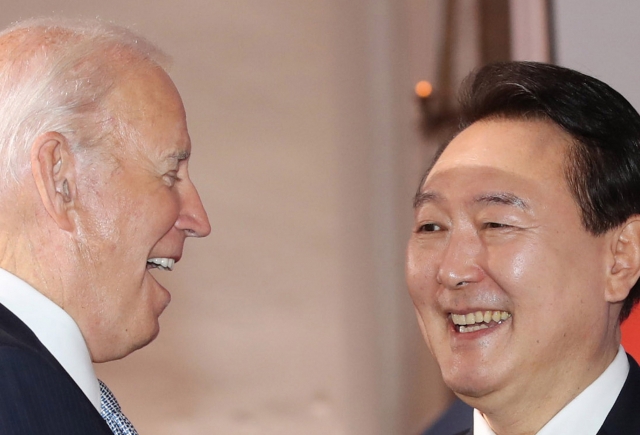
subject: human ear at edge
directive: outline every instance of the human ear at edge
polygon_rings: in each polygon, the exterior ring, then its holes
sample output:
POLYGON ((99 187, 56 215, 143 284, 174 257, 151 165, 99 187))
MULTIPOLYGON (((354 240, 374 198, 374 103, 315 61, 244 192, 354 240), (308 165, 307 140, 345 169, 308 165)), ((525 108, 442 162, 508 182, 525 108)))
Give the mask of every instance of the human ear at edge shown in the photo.
POLYGON ((49 215, 56 223, 60 229, 72 232, 75 228, 71 213, 75 205, 76 195, 76 175, 75 160, 67 140, 62 134, 55 132, 47 132, 37 137, 31 146, 31 164, 32 174, 42 203, 49 215))
POLYGON ((605 297, 608 302, 613 303, 622 302, 628 295, 630 290, 635 284, 640 276, 640 215, 634 215, 618 228, 614 230, 611 249, 613 256, 613 264, 609 271, 609 284, 606 290, 605 297))

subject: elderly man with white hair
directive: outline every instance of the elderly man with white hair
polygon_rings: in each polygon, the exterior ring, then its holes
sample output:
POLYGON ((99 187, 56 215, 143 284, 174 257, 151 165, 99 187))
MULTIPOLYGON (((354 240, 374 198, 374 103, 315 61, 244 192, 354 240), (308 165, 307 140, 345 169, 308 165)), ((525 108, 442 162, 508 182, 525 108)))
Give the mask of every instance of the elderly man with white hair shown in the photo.
POLYGON ((0 434, 123 434, 136 433, 107 388, 96 379, 92 364, 121 358, 151 342, 159 332, 158 318, 170 301, 170 293, 151 276, 151 269, 171 270, 180 259, 186 237, 204 237, 211 231, 207 216, 187 169, 191 148, 183 105, 175 86, 163 68, 167 56, 144 39, 123 28, 93 21, 85 22, 44 19, 18 23, 0 33, 0 434))

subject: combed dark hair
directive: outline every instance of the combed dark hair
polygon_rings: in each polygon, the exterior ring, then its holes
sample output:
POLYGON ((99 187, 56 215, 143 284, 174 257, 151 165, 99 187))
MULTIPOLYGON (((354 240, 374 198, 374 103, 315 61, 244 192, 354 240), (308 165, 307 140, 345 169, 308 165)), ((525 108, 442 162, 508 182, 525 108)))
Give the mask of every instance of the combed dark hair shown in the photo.
MULTIPOLYGON (((471 74, 464 82, 461 94, 462 113, 460 131, 478 120, 495 118, 532 119, 548 119, 561 127, 574 138, 565 162, 565 176, 574 197, 581 210, 581 216, 584 227, 594 235, 600 235, 623 224, 630 217, 640 213, 640 115, 624 97, 606 84, 594 78, 563 67, 533 62, 509 62, 488 65, 471 74)), ((640 284, 636 283, 625 300, 620 315, 621 321, 628 317, 633 307, 640 299, 640 284)))

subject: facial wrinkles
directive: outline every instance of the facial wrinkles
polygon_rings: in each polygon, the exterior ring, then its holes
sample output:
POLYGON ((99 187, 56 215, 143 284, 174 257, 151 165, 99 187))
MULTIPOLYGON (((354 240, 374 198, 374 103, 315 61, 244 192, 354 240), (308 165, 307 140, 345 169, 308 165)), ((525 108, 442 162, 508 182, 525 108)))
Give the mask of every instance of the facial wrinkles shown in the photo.
MULTIPOLYGON (((163 172, 165 177, 169 173, 173 176, 172 185, 173 188, 178 189, 176 193, 182 197, 183 195, 184 189, 191 182, 188 171, 188 155, 185 157, 173 157, 169 159, 163 172)), ((183 152, 180 154, 187 154, 189 153, 183 152)))
MULTIPOLYGON (((81 282, 90 282, 99 276, 99 271, 111 260, 107 258, 110 253, 115 253, 119 244, 123 243, 120 225, 117 220, 118 214, 108 212, 117 208, 113 203, 106 202, 104 198, 110 198, 109 192, 113 189, 112 180, 123 176, 124 172, 120 161, 114 169, 109 167, 103 168, 96 164, 91 164, 78 169, 78 196, 83 205, 81 218, 76 220, 75 246, 78 262, 76 276, 81 282)), ((124 192, 115 196, 119 206, 131 202, 129 197, 124 192)), ((126 272, 117 269, 111 271, 112 276, 120 275, 126 272)), ((104 296, 95 290, 94 294, 104 296)), ((132 211, 137 208, 129 206, 132 211)))
MULTIPOLYGON (((510 305, 503 296, 496 293, 497 284, 490 267, 491 250, 485 244, 474 220, 473 215, 466 210, 461 210, 449 224, 449 233, 443 255, 437 272, 440 276, 440 281, 446 279, 448 286, 442 285, 439 294, 439 304, 455 325, 458 332, 470 332, 495 326, 511 317, 510 305), (460 288, 451 288, 456 283, 464 283, 460 288)), ((517 256, 512 263, 516 274, 523 274, 524 258, 517 256)))
MULTIPOLYGON (((500 180, 506 175, 501 171, 493 169, 476 167, 468 168, 448 168, 441 172, 437 166, 426 182, 421 194, 417 195, 417 199, 426 201, 425 207, 435 207, 435 214, 440 213, 453 216, 450 223, 446 254, 453 260, 465 263, 480 262, 483 270, 486 271, 485 263, 491 259, 491 247, 486 245, 480 226, 487 209, 498 208, 505 208, 507 212, 497 211, 498 215, 504 214, 513 220, 509 208, 514 207, 516 213, 526 213, 529 218, 530 214, 524 201, 513 194, 500 189, 500 180), (468 187, 478 183, 479 179, 486 184, 485 188, 469 191, 468 187), (465 192, 467 196, 462 196, 457 192, 465 192), (456 180, 452 185, 451 179, 456 180)), ((519 258, 514 264, 516 274, 523 273, 523 259, 519 258)), ((417 215, 419 220, 421 212, 418 208, 417 215)), ((493 216, 495 212, 489 212, 489 216, 493 216)))
MULTIPOLYGON (((458 192, 475 180, 481 179, 487 184, 486 188, 478 189, 478 193, 468 192, 468 200, 463 197, 455 197, 449 201, 453 205, 448 205, 449 212, 455 211, 456 215, 452 223, 451 232, 456 233, 449 238, 459 237, 460 232, 466 232, 465 239, 454 247, 450 242, 447 249, 456 251, 458 255, 464 255, 468 262, 472 258, 480 262, 481 269, 489 274, 494 268, 494 262, 510 262, 510 269, 513 277, 518 278, 526 272, 526 253, 533 248, 529 244, 534 242, 529 237, 538 231, 536 221, 538 212, 530 208, 528 199, 494 188, 506 174, 491 169, 469 168, 455 174, 449 174, 450 170, 435 175, 431 182, 437 187, 444 185, 449 191, 458 192), (481 227, 485 222, 495 220, 502 224, 516 225, 518 229, 514 229, 508 234, 493 235, 481 227), (454 175, 459 182, 451 185, 446 180, 454 175), (497 248, 494 243, 499 243, 499 253, 494 254, 497 248)), ((509 186, 522 188, 527 186, 526 180, 511 180, 509 186)), ((435 191, 428 191, 425 185, 425 196, 446 197, 435 191)))
POLYGON ((85 206, 83 219, 79 219, 77 225, 77 233, 79 242, 88 245, 99 240, 106 241, 118 239, 118 226, 114 224, 115 218, 112 214, 107 212, 111 206, 103 201, 103 192, 107 192, 112 187, 107 179, 121 176, 122 172, 121 167, 117 167, 113 172, 108 170, 98 168, 96 164, 92 167, 80 168, 78 172, 79 176, 78 181, 78 195, 82 202, 85 206), (106 211, 99 214, 98 210, 106 211), (86 220, 87 224, 83 224, 86 220))

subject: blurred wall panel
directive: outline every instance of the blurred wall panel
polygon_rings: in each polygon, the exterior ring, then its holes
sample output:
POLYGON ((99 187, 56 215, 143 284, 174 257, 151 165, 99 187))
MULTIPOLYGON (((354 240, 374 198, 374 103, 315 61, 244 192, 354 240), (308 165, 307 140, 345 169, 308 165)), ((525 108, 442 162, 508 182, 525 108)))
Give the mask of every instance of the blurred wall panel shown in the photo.
POLYGON ((521 61, 525 60, 529 61, 548 62, 552 60, 553 54, 553 48, 551 45, 551 18, 550 3, 554 0, 530 0, 525 2, 514 0, 510 0, 510 5, 511 51, 511 59, 521 61))
POLYGON ((625 96, 634 106, 636 110, 640 110, 640 88, 637 84, 637 72, 640 67, 637 42, 640 37, 640 27, 637 20, 640 15, 640 2, 633 0, 619 0, 615 2, 602 2, 595 0, 555 0, 551 2, 555 39, 555 51, 557 63, 597 77, 604 81, 625 96))

